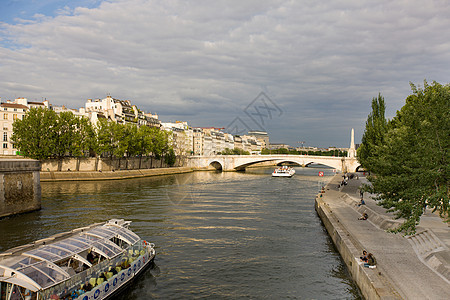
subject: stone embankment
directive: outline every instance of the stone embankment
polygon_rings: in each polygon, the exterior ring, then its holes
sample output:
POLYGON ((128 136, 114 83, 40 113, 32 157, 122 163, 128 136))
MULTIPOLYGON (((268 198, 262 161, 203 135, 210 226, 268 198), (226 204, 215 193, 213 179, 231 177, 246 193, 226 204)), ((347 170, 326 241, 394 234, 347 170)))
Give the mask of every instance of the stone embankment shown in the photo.
POLYGON ((366 205, 358 206, 359 200, 359 188, 362 183, 367 182, 365 178, 361 177, 349 180, 348 185, 338 188, 338 185, 342 179, 341 175, 336 175, 325 188, 325 192, 318 195, 315 202, 316 210, 352 276, 366 299, 450 299, 450 228, 437 215, 427 211, 421 219, 416 235, 406 237, 400 234, 387 233, 387 229, 395 228, 399 223, 391 213, 387 213, 384 208, 377 205, 370 195, 364 194, 366 205), (359 258, 364 250, 373 253, 377 260, 377 267, 373 269, 364 267, 359 258), (370 217, 366 220, 357 220, 364 212, 370 217))
POLYGON ((169 168, 156 168, 150 169, 128 170, 104 171, 85 171, 81 172, 71 171, 62 172, 40 171, 40 178, 41 182, 64 181, 81 181, 104 180, 113 180, 137 178, 143 177, 167 175, 184 173, 193 172, 193 168, 183 167, 173 167, 169 168))
POLYGON ((10 159, 2 158, 0 161, 0 218, 16 214, 37 210, 41 208, 41 194, 39 174, 40 166, 40 162, 35 160, 27 159, 10 159))

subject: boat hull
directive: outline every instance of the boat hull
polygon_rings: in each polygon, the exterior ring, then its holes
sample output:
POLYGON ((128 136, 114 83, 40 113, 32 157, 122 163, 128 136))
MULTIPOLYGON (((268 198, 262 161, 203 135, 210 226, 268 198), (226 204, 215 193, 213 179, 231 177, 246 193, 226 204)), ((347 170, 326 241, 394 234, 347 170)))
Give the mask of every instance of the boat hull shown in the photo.
POLYGON ((95 287, 90 291, 84 294, 80 295, 77 299, 86 300, 97 300, 112 299, 125 289, 128 285, 132 283, 140 274, 153 264, 154 259, 155 255, 153 248, 153 253, 146 252, 145 254, 140 256, 131 264, 129 268, 122 270, 115 275, 104 282, 100 285, 95 287))
POLYGON ((291 177, 295 174, 295 170, 291 169, 289 170, 276 170, 272 173, 272 177, 286 177, 290 178, 291 177))
POLYGON ((293 174, 272 174, 272 177, 287 177, 289 178, 293 176, 293 174))

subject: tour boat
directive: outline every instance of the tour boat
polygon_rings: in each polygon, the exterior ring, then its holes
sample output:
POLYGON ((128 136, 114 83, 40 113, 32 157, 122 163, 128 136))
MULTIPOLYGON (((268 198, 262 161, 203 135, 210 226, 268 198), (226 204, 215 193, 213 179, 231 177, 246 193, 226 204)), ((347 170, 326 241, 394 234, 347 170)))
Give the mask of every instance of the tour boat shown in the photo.
POLYGON ((156 254, 154 244, 143 240, 128 228, 131 222, 120 219, 113 219, 106 222, 94 224, 89 226, 62 233, 22 246, 10 249, 0 254, 0 298, 9 300, 20 299, 40 300, 47 299, 68 299, 91 300, 108 299, 112 298, 146 268, 152 264, 156 254))
POLYGON ((284 166, 277 168, 273 171, 272 176, 275 177, 291 177, 295 174, 295 170, 293 168, 285 166, 284 166))

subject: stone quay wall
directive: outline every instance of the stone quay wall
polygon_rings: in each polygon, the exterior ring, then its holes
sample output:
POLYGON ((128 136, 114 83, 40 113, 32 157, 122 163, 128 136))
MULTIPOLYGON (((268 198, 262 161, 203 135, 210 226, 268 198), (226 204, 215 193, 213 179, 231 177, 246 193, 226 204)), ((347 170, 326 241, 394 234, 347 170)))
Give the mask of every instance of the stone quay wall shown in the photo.
POLYGON ((315 208, 335 246, 339 252, 349 271, 353 279, 360 289, 365 299, 383 299, 382 295, 380 295, 376 286, 381 284, 374 278, 370 278, 360 265, 354 263, 354 257, 361 253, 353 245, 353 241, 350 241, 351 237, 346 230, 335 217, 330 209, 327 205, 321 198, 319 194, 315 201, 315 208))
MULTIPOLYGON (((341 192, 335 188, 341 180, 341 176, 336 174, 321 193, 319 193, 315 199, 315 209, 334 244, 354 281, 358 286, 364 298, 369 300, 376 299, 388 300, 395 299, 404 299, 392 284, 389 279, 381 269, 379 265, 374 269, 365 268, 359 261, 363 247, 361 236, 355 235, 354 231, 343 223, 349 224, 347 217, 358 226, 358 219, 353 215, 343 214, 338 214, 336 210, 340 207, 346 206, 345 200, 349 196, 345 193, 341 192), (341 204, 336 206, 336 202, 341 204)), ((374 222, 374 213, 370 217, 374 222)), ((347 209, 352 211, 352 208, 347 209)))
POLYGON ((37 210, 41 208, 40 170, 41 166, 40 162, 36 160, 26 159, 0 159, 0 218, 16 214, 37 210))
POLYGON ((110 180, 116 180, 137 178, 155 176, 178 174, 193 172, 192 168, 184 167, 172 167, 170 168, 155 168, 151 169, 129 170, 108 171, 96 172, 92 171, 76 172, 78 171, 64 172, 41 172, 40 178, 41 182, 70 181, 87 181, 110 180))
MULTIPOLYGON (((83 172, 88 172, 130 170, 150 169, 159 168, 168 168, 169 166, 162 160, 157 159, 154 157, 126 158, 113 158, 115 159, 107 158, 92 158, 72 158, 41 160, 42 165, 41 170, 43 172, 68 172, 72 171, 83 172)), ((173 167, 182 167, 186 165, 185 158, 183 157, 177 157, 176 161, 173 167)))

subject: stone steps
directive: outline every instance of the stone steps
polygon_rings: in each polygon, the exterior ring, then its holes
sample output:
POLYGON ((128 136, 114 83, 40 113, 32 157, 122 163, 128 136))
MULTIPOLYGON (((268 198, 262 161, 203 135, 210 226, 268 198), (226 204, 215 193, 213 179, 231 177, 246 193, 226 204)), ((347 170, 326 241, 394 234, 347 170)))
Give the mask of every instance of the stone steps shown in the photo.
MULTIPOLYGON (((449 283, 450 283, 450 266, 448 262, 450 261, 450 252, 447 246, 430 230, 417 227, 418 232, 413 235, 404 237, 409 241, 420 260, 437 274, 449 283)), ((361 214, 366 213, 369 215, 368 220, 377 227, 384 230, 394 229, 402 223, 400 221, 391 219, 391 217, 377 212, 366 205, 356 206, 359 200, 348 195, 344 195, 339 198, 342 202, 350 206, 361 214)))
POLYGON ((410 242, 418 254, 424 258, 435 252, 443 251, 446 250, 446 246, 429 230, 426 229, 413 235, 406 237, 410 242))
POLYGON ((410 243, 420 259, 450 284, 450 267, 448 263, 450 260, 450 252, 446 245, 440 241, 440 239, 430 230, 426 229, 411 236, 406 237, 410 243))

